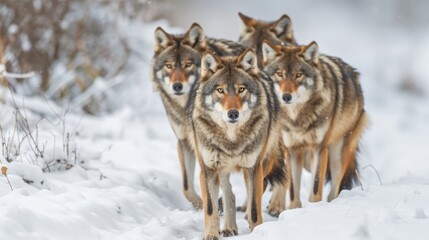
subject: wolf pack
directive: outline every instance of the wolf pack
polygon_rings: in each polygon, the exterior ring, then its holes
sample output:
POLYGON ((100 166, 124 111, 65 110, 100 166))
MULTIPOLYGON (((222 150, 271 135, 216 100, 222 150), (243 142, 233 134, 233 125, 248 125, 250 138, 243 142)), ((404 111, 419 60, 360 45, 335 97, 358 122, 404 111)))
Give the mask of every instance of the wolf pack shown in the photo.
POLYGON ((315 41, 303 46, 296 42, 290 18, 285 14, 275 21, 269 22, 258 20, 238 13, 244 25, 237 42, 207 37, 199 24, 194 23, 185 34, 169 34, 160 27, 155 30, 154 54, 151 69, 151 76, 154 88, 159 92, 170 124, 178 140, 177 148, 183 182, 182 189, 185 197, 195 209, 204 211, 204 240, 237 235, 236 211, 244 211, 251 230, 262 222, 262 194, 268 189, 273 190, 267 210, 270 215, 277 215, 286 209, 286 192, 290 199, 289 208, 301 208, 300 192, 301 174, 304 169, 310 172, 312 177, 309 201, 314 202, 321 201, 324 184, 331 184, 328 201, 334 200, 342 189, 349 189, 355 184, 358 173, 357 158, 360 138, 367 124, 367 115, 364 109, 362 91, 359 80, 359 72, 339 58, 320 53, 318 45, 315 41), (230 180, 230 173, 242 172, 247 193, 246 201, 237 208, 230 180), (196 193, 194 179, 196 161, 200 168, 201 197, 196 193), (224 225, 220 230, 220 218, 218 210, 220 203, 223 209, 224 225), (219 201, 219 189, 223 193, 219 201))

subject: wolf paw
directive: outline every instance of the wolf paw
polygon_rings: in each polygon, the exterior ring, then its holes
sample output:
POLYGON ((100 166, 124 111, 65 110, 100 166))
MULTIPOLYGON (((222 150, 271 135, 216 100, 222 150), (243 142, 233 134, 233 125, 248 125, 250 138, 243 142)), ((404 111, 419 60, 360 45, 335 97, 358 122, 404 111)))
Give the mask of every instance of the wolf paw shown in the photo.
POLYGON ((240 206, 236 208, 238 210, 236 211, 242 212, 246 212, 247 208, 246 206, 240 206))
POLYGON ((225 229, 223 230, 222 230, 221 234, 223 235, 221 236, 227 237, 234 236, 238 235, 238 233, 236 229, 225 229))
POLYGON ((329 195, 328 196, 328 202, 330 202, 336 198, 337 197, 337 193, 336 195, 335 193, 331 191, 329 195))
POLYGON ((201 199, 200 198, 196 198, 191 201, 191 202, 193 206, 194 209, 197 210, 202 210, 203 206, 203 203, 201 199))
POLYGON ((206 236, 202 239, 205 240, 219 240, 219 237, 217 236, 206 236))
POLYGON ((270 216, 278 217, 280 213, 286 209, 285 204, 281 204, 279 203, 275 204, 274 201, 271 201, 269 205, 268 207, 267 205, 268 214, 272 215, 270 216))
POLYGON ((292 203, 291 201, 290 208, 290 209, 301 208, 302 206, 301 201, 293 201, 292 203))
POLYGON ((309 202, 318 202, 322 200, 322 196, 320 195, 314 195, 312 194, 309 198, 309 202))

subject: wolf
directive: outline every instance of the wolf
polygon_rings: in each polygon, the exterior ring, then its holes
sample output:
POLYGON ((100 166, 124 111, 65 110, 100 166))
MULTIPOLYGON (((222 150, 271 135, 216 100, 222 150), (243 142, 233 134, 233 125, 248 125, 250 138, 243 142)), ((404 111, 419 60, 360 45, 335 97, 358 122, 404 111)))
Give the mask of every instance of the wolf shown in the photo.
POLYGON ((243 27, 240 34, 238 42, 247 47, 252 48, 256 51, 258 59, 258 66, 261 67, 263 66, 262 61, 263 58, 262 53, 262 45, 264 41, 268 42, 275 45, 283 45, 288 46, 293 45, 297 45, 293 30, 292 22, 289 16, 285 15, 281 16, 278 20, 269 22, 258 20, 247 16, 240 12, 238 14, 243 23, 243 27))
POLYGON ((194 184, 195 156, 188 139, 189 125, 186 108, 192 86, 199 80, 200 68, 202 54, 206 51, 211 51, 221 56, 226 55, 235 55, 243 52, 245 48, 239 44, 229 40, 207 38, 199 24, 193 23, 189 29, 185 34, 175 35, 169 34, 160 27, 155 30, 154 37, 154 54, 151 67, 151 77, 153 84, 155 90, 159 92, 163 103, 171 126, 178 140, 178 145, 177 145, 183 181, 182 187, 185 197, 192 204, 195 209, 202 209, 202 201, 195 191, 194 184))
MULTIPOLYGON (((261 70, 263 66, 263 56, 262 45, 264 41, 268 42, 275 45, 293 46, 297 44, 294 34, 291 18, 287 15, 283 15, 277 20, 268 22, 254 19, 239 12, 238 15, 242 21, 243 25, 238 42, 247 47, 252 48, 256 51, 258 59, 258 66, 261 70)), ((288 186, 277 185, 273 187, 273 192, 268 209, 269 214, 276 216, 281 212, 286 209, 286 201, 285 197, 288 186)), ((237 209, 244 212, 246 209, 245 205, 237 209)))
POLYGON ((329 201, 337 197, 341 188, 350 188, 356 176, 357 167, 356 156, 360 139, 369 119, 364 109, 364 100, 359 78, 359 73, 352 67, 339 58, 331 56, 320 54, 318 45, 315 41, 303 46, 281 46, 263 42, 263 54, 264 70, 274 81, 275 94, 282 103, 280 108, 281 130, 284 142, 287 148, 291 163, 292 181, 290 194, 291 198, 291 208, 301 207, 300 194, 300 179, 304 161, 310 162, 310 169, 312 173, 312 186, 309 200, 313 202, 322 200, 322 190, 328 163, 332 181, 332 187, 328 197, 329 201))
POLYGON ((263 178, 274 172, 282 172, 281 168, 284 163, 284 147, 281 136, 278 118, 279 108, 279 102, 274 93, 273 84, 267 75, 258 70, 256 53, 252 49, 248 49, 238 56, 220 57, 207 51, 203 57, 200 80, 196 84, 190 101, 189 114, 192 126, 194 148, 201 167, 200 180, 204 211, 205 233, 205 239, 218 239, 219 233, 219 216, 216 211, 219 185, 223 193, 222 199, 224 208, 224 228, 221 233, 225 236, 237 235, 237 228, 235 216, 235 199, 229 179, 230 173, 242 170, 244 177, 248 196, 247 207, 247 220, 251 229, 262 222, 261 207, 261 199, 264 187, 263 178))

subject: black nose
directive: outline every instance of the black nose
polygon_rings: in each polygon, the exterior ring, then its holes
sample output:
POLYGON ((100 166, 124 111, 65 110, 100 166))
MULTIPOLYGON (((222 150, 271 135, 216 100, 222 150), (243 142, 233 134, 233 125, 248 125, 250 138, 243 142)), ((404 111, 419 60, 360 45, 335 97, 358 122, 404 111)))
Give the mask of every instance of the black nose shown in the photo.
POLYGON ((179 82, 177 82, 172 85, 174 86, 172 86, 174 91, 177 92, 181 92, 183 88, 183 84, 179 82))
POLYGON ((229 109, 228 114, 229 119, 234 120, 238 119, 239 115, 239 114, 238 110, 230 110, 229 109))
POLYGON ((291 101, 292 99, 292 95, 288 93, 284 93, 286 94, 283 94, 282 98, 284 102, 285 101, 287 103, 291 101))

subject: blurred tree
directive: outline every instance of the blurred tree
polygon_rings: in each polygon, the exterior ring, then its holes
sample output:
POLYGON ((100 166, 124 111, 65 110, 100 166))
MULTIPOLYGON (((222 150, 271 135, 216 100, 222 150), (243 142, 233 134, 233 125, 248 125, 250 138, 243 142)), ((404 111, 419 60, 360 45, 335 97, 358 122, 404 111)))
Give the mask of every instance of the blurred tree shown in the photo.
MULTIPOLYGON (((4 41, 4 55, 6 67, 9 72, 20 73, 32 71, 37 73, 37 79, 27 80, 18 80, 8 79, 15 85, 28 85, 22 94, 32 94, 44 92, 46 96, 58 102, 67 102, 79 96, 93 86, 95 81, 108 81, 121 73, 128 60, 131 50, 128 43, 128 29, 123 28, 134 21, 143 20, 141 13, 144 1, 140 0, 133 1, 125 0, 101 0, 97 1, 75 0, 71 1, 63 0, 51 0, 47 1, 39 0, 0 0, 0 35, 4 41)), ((97 107, 90 107, 92 96, 87 97, 91 101, 85 100, 82 108, 91 113, 97 113, 97 107)), ((98 95, 97 104, 102 100, 98 95)))
POLYGON ((64 30, 61 27, 61 23, 70 9, 70 5, 69 1, 59 0, 46 1, 34 0, 22 0, 18 1, 12 0, 2 0, 1 5, 0 18, 3 23, 1 27, 1 34, 5 39, 5 48, 8 53, 7 66, 10 71, 17 72, 24 72, 35 71, 41 73, 41 90, 46 90, 48 86, 50 75, 50 68, 53 62, 58 59, 60 48, 60 40, 64 30))

